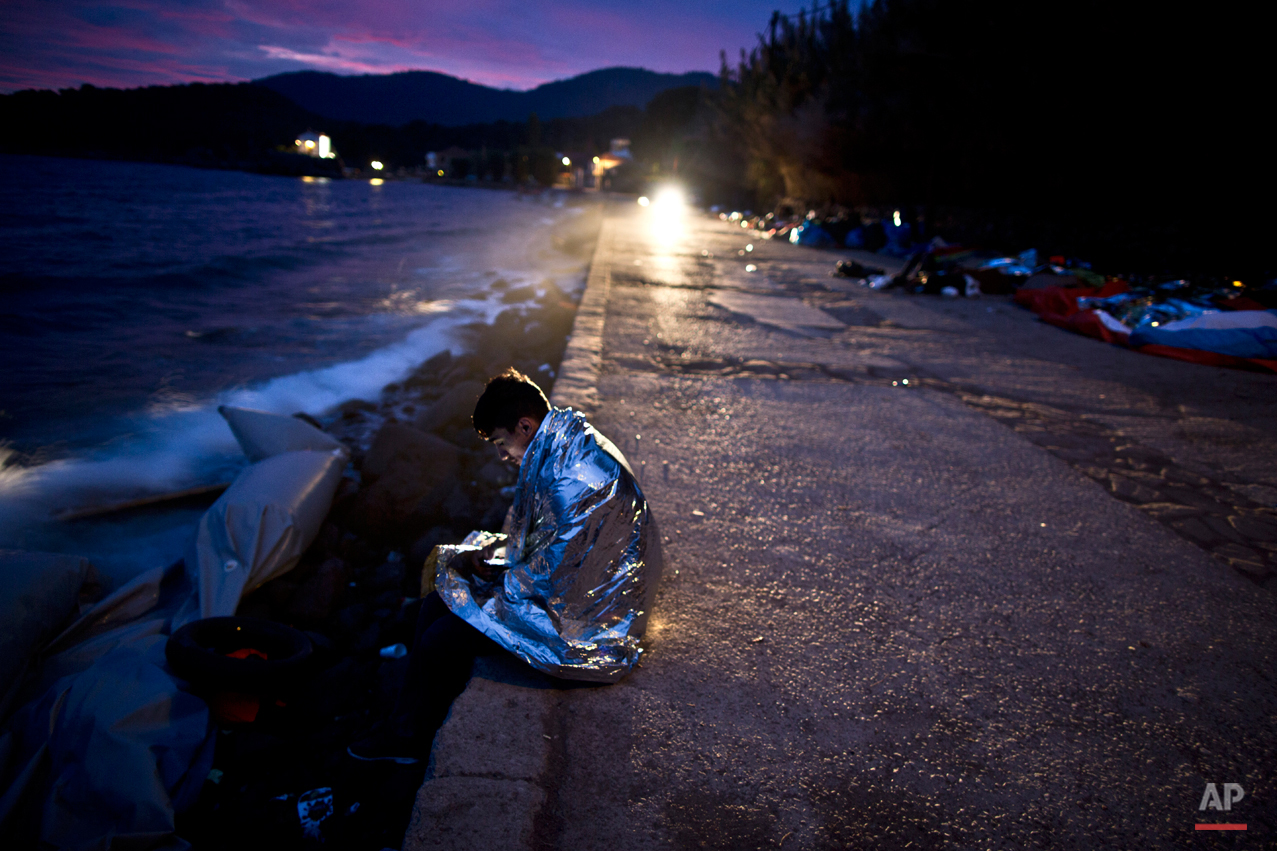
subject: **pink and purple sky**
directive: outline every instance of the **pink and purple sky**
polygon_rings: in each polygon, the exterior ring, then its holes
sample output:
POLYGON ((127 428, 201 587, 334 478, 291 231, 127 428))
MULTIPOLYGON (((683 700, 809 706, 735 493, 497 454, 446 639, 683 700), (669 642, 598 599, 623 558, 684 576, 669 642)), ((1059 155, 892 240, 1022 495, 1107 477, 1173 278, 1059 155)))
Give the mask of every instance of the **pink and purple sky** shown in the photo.
POLYGON ((718 71, 720 49, 735 57, 741 47, 752 47, 776 7, 792 14, 811 0, 743 0, 695 2, 685 0, 518 2, 514 0, 84 0, 5 0, 0 21, 0 90, 76 87, 83 83, 122 88, 173 83, 240 81, 307 68, 344 74, 385 73, 414 69, 439 71, 495 87, 522 89, 609 66, 638 66, 665 72, 718 71))

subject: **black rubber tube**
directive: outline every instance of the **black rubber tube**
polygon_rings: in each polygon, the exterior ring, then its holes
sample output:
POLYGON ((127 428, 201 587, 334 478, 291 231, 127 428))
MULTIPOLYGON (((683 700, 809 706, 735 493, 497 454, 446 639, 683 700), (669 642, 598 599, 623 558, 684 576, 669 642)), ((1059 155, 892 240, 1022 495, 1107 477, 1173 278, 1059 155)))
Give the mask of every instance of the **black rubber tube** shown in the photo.
POLYGON ((166 646, 166 658, 174 673, 187 680, 197 689, 214 689, 255 693, 275 691, 292 683, 304 672, 312 651, 310 639, 300 631, 279 623, 248 618, 219 617, 200 620, 186 625, 171 636, 166 646), (262 651, 268 658, 232 658, 229 654, 242 649, 262 651))

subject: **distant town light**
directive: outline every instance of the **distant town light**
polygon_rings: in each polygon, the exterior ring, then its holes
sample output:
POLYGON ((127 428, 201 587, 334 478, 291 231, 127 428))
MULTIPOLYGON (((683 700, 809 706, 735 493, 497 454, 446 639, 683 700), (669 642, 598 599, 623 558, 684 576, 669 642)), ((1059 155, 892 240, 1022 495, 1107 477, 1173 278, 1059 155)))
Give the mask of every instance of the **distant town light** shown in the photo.
POLYGON ((570 166, 571 162, 569 157, 564 156, 561 161, 564 166, 570 166))
POLYGON ((309 131, 297 136, 294 141, 297 153, 302 155, 327 159, 336 158, 336 153, 332 147, 330 136, 309 131))
POLYGON ((437 176, 442 177, 446 174, 445 173, 444 170, 440 169, 437 172, 437 176))
POLYGON ((901 215, 899 210, 893 211, 893 222, 896 227, 900 227, 902 223, 901 215))
POLYGON ((593 158, 593 162, 594 164, 598 164, 600 162, 600 158, 598 156, 594 156, 593 158))
POLYGON ((380 186, 384 184, 384 180, 381 178, 373 178, 369 180, 371 186, 380 186))
POLYGON ((379 171, 383 169, 384 165, 381 161, 373 160, 370 164, 373 169, 379 171))
POLYGON ((650 204, 650 200, 645 196, 640 196, 637 202, 641 207, 646 207, 650 204))

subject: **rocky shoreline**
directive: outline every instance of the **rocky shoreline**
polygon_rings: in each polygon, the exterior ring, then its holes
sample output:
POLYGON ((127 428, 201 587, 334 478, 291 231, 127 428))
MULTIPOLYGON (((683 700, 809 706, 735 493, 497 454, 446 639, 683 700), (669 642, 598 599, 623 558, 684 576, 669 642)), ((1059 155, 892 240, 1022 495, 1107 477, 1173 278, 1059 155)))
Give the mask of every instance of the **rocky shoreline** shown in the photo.
MULTIPOLYGON (((285 623, 307 632, 315 648, 313 672, 291 691, 265 697, 237 720, 227 707, 214 705, 219 731, 214 767, 196 806, 178 817, 178 833, 197 848, 219 848, 231 843, 277 848, 325 845, 363 849, 399 847, 426 766, 368 766, 349 759, 344 748, 389 709, 407 668, 407 658, 395 658, 394 644, 410 644, 420 601, 420 567, 435 544, 456 542, 474 529, 499 530, 509 506, 516 474, 472 429, 469 416, 487 378, 511 365, 531 376, 550 394, 578 305, 551 281, 504 290, 502 299, 509 304, 490 324, 475 323, 463 329, 463 355, 445 351, 426 361, 405 380, 387 387, 377 402, 353 400, 313 422, 351 448, 352 460, 318 538, 295 569, 244 596, 237 614, 285 623), (318 801, 324 815, 308 833, 302 813, 318 801)), ((590 256, 598 231, 600 216, 587 211, 555 237, 556 248, 590 256)))

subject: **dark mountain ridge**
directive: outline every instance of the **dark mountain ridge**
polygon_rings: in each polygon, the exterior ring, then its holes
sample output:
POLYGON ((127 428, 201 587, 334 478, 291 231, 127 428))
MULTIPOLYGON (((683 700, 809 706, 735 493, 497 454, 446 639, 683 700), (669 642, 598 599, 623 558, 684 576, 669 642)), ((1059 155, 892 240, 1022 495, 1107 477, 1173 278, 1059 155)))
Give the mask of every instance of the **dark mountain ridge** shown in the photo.
POLYGON ((702 71, 679 74, 659 73, 640 68, 615 67, 597 70, 523 91, 496 89, 432 71, 411 71, 385 75, 341 76, 327 72, 299 71, 258 79, 254 83, 282 94, 306 110, 330 119, 399 126, 418 120, 446 126, 525 120, 534 111, 541 120, 595 115, 611 106, 643 107, 660 92, 680 86, 717 86, 717 76, 702 71))

